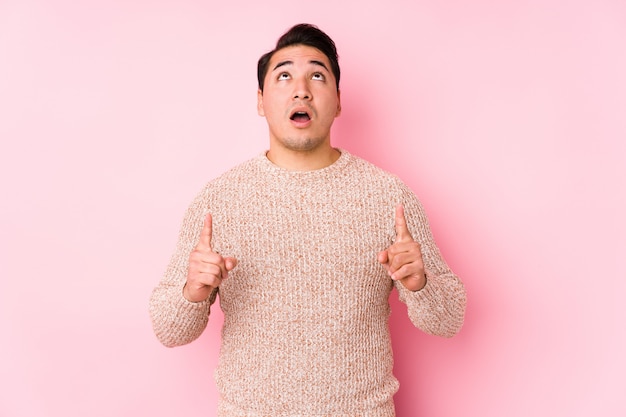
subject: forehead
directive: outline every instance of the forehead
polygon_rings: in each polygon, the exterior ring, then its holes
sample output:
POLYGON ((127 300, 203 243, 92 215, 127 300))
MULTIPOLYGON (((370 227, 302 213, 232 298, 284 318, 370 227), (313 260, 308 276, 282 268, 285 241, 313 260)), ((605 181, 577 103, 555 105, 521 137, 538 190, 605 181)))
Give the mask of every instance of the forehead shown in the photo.
POLYGON ((318 61, 324 63, 328 69, 330 66, 330 62, 324 53, 316 48, 304 45, 295 45, 280 49, 274 53, 269 63, 269 72, 273 71, 277 64, 287 61, 291 61, 296 65, 307 64, 313 61, 318 61))

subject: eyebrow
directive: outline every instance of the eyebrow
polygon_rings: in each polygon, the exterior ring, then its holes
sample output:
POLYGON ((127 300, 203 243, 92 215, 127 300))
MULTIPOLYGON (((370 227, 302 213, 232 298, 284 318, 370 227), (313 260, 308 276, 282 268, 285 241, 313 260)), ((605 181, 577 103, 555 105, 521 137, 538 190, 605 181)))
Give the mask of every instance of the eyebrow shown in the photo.
MULTIPOLYGON (((272 71, 274 71, 282 66, 293 65, 293 61, 287 60, 286 61, 282 61, 278 63, 277 64, 273 69, 272 71)), ((312 60, 308 63, 311 64, 323 67, 326 71, 329 71, 327 67, 323 62, 316 60, 312 60)))

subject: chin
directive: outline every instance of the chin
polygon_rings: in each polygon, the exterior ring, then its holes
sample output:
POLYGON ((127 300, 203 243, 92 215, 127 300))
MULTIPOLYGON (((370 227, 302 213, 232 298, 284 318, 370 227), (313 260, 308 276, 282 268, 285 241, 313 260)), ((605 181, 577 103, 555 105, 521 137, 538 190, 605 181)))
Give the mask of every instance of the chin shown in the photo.
POLYGON ((299 139, 287 139, 282 141, 283 145, 288 149, 293 151, 306 152, 314 150, 318 148, 323 145, 324 141, 319 139, 309 138, 301 138, 299 139))

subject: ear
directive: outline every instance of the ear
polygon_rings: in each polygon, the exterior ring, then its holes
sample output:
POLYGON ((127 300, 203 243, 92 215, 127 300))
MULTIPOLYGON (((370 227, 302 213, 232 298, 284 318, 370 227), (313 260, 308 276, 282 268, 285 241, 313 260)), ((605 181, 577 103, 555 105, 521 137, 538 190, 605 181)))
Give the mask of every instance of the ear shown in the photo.
POLYGON ((258 88, 257 97, 257 111, 259 116, 265 116, 263 106, 263 92, 259 89, 258 88))
POLYGON ((338 117, 341 113, 341 105, 340 94, 340 90, 337 90, 337 108, 336 112, 335 117, 338 117))

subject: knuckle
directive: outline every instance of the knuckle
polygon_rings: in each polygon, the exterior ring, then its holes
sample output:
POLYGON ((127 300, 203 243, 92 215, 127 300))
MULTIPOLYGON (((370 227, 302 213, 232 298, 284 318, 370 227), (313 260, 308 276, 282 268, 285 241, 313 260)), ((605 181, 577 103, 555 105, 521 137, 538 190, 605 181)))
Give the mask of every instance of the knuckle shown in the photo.
POLYGON ((196 259, 190 259, 189 265, 189 269, 195 271, 200 269, 200 262, 196 259))

